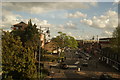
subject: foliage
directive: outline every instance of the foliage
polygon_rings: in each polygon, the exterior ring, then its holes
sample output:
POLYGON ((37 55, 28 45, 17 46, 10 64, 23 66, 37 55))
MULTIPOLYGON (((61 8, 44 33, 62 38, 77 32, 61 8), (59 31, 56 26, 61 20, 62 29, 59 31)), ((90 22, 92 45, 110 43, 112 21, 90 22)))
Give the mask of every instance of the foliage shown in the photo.
POLYGON ((75 41, 74 37, 66 35, 65 33, 59 32, 58 31, 59 35, 60 36, 56 36, 58 37, 52 39, 55 43, 56 41, 57 46, 62 49, 63 47, 63 49, 68 48, 77 48, 77 44, 78 46, 76 39, 75 41))
POLYGON ((41 69, 41 80, 45 80, 44 79, 49 73, 48 69, 41 69))
POLYGON ((63 51, 64 53, 65 49, 70 48, 75 49, 73 48, 77 48, 78 44, 76 40, 75 41, 74 37, 66 35, 65 33, 59 32, 58 31, 59 35, 57 37, 52 39, 52 40, 55 44, 56 45, 56 49, 59 50, 60 49, 61 50, 59 56, 63 56, 64 55, 63 51))
POLYGON ((2 67, 3 71, 3 78, 9 78, 9 79, 11 78, 15 80, 19 80, 26 79, 35 78, 36 76, 36 69, 34 57, 33 51, 29 48, 31 47, 23 47, 21 40, 19 36, 14 37, 13 35, 8 32, 4 32, 4 35, 2 37, 2 59, 3 69, 2 67))
POLYGON ((49 54, 45 54, 44 57, 45 55, 45 59, 50 61, 51 60, 57 60, 58 58, 58 56, 49 54))
POLYGON ((32 25, 31 18, 28 22, 28 23, 27 27, 23 30, 17 29, 18 30, 13 30, 11 33, 14 37, 19 36, 22 42, 22 45, 25 47, 27 47, 31 49, 32 51, 33 49, 34 54, 37 53, 39 45, 38 43, 39 41, 39 33, 37 27, 37 25, 36 24, 32 25))
POLYGON ((113 33, 113 38, 115 39, 111 42, 113 42, 112 47, 116 52, 117 50, 117 53, 120 53, 120 26, 118 26, 113 33))
POLYGON ((11 33, 15 36, 19 36, 20 37, 22 42, 24 43, 28 41, 32 40, 36 37, 34 36, 38 37, 39 35, 37 34, 39 34, 36 24, 32 25, 31 19, 30 21, 29 19, 27 27, 23 30, 17 29, 18 30, 13 30, 11 33))
POLYGON ((23 30, 17 29, 18 30, 13 30, 10 32, 4 32, 4 35, 2 37, 2 46, 3 44, 2 51, 3 49, 2 54, 3 52, 2 56, 3 60, 2 58, 3 69, 4 73, 3 71, 3 78, 9 79, 10 80, 14 79, 18 80, 19 78, 19 80, 35 78, 37 77, 37 69, 35 63, 36 60, 34 56, 36 55, 34 54, 38 52, 39 43, 38 45, 39 37, 39 33, 37 28, 35 27, 38 27, 34 24, 33 26, 31 20, 29 20, 28 23, 27 27, 23 30))

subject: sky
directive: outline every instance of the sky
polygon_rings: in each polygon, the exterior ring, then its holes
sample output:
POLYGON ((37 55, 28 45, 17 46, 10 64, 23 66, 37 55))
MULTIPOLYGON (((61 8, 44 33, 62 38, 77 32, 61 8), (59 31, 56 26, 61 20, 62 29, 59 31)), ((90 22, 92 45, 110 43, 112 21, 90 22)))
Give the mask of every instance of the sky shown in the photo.
POLYGON ((99 38, 107 37, 111 37, 112 35, 112 33, 118 25, 118 4, 115 2, 3 2, 1 3, 2 7, 2 29, 10 31, 12 26, 13 25, 22 21, 26 23, 31 19, 33 23, 37 24, 38 29, 40 26, 43 27, 49 27, 50 29, 51 38, 57 36, 59 31, 60 31, 67 34, 68 35, 72 36, 76 39, 80 40, 81 39, 92 39, 93 35, 96 39, 98 35, 99 38))

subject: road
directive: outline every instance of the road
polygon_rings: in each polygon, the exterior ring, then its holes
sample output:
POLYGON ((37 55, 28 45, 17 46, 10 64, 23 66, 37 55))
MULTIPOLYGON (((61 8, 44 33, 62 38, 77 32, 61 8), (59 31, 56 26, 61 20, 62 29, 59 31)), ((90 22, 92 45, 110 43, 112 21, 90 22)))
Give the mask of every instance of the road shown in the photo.
POLYGON ((57 80, 78 80, 82 79, 86 80, 85 79, 87 80, 89 78, 97 78, 95 79, 99 78, 102 73, 106 73, 113 77, 114 78, 120 78, 120 72, 119 72, 113 68, 103 63, 98 61, 98 57, 91 55, 93 57, 89 60, 85 60, 82 58, 80 58, 79 60, 78 55, 76 55, 74 51, 69 51, 64 55, 66 55, 66 59, 65 63, 72 66, 78 66, 75 68, 76 67, 71 68, 73 67, 66 69, 52 68, 52 69, 55 73, 52 77, 56 79, 57 80), (82 64, 84 63, 88 63, 88 67, 83 67, 82 64), (78 70, 79 67, 80 69, 80 71, 76 71, 78 70))

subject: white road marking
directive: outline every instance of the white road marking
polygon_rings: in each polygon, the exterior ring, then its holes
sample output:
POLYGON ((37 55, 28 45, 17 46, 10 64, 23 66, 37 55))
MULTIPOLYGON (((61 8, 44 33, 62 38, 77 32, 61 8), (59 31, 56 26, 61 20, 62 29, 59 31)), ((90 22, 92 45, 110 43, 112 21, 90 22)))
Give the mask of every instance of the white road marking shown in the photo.
POLYGON ((76 68, 78 66, 72 65, 68 65, 69 68, 76 68))
POLYGON ((75 64, 79 64, 79 61, 76 61, 75 64))

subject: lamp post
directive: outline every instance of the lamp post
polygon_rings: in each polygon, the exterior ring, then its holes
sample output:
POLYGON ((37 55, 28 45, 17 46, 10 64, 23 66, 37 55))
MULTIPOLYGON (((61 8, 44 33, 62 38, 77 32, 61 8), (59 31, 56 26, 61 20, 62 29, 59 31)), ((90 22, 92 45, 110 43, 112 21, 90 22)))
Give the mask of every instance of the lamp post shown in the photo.
MULTIPOLYGON (((46 33, 49 35, 47 36, 50 36, 50 32, 49 27, 41 27, 40 25, 39 33, 40 33, 39 46, 39 58, 38 62, 39 60, 38 71, 38 79, 40 80, 41 78, 41 66, 40 68, 41 64, 40 66, 41 54, 41 43, 42 45, 41 41, 41 37, 42 39, 41 34, 44 34, 44 42, 45 41, 45 37, 46 37, 45 33, 46 33), (44 33, 42 29, 41 31, 42 28, 47 29, 46 32, 44 33)), ((44 43, 45 46, 45 42, 44 43)))

